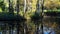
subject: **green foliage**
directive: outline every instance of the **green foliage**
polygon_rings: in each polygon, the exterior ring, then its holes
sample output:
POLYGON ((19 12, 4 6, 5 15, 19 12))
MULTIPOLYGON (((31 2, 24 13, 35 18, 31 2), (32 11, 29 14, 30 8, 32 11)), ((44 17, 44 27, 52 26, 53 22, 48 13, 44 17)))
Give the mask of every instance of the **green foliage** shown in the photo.
POLYGON ((59 9, 60 5, 60 1, 58 0, 45 0, 44 3, 44 9, 48 11, 46 12, 54 12, 52 11, 56 12, 60 12, 60 7, 59 9))
POLYGON ((0 2, 0 7, 3 12, 5 10, 5 6, 3 1, 0 2))
MULTIPOLYGON (((17 2, 17 0, 10 0, 11 2, 9 3, 9 0, 8 1, 6 0, 3 1, 3 0, 0 0, 0 20, 5 19, 6 20, 7 19, 7 20, 17 20, 18 21, 18 20, 24 20, 24 19, 30 20, 30 19, 33 20, 34 22, 32 22, 31 21, 29 22, 27 21, 27 27, 29 32, 31 32, 35 30, 35 25, 39 25, 41 22, 38 22, 39 20, 43 18, 42 15, 41 15, 42 13, 39 12, 42 11, 42 6, 39 5, 39 3, 42 4, 41 0, 26 0, 26 9, 24 13, 24 8, 25 6, 24 6, 24 0, 18 0, 19 2, 17 2), (4 1, 7 1, 7 2, 4 2, 4 1), (9 4, 11 4, 10 6, 9 4), (41 2, 41 3, 40 2, 41 2)), ((60 1, 59 0, 55 0, 54 1, 52 0, 52 1, 51 0, 44 0, 44 4, 43 4, 44 5, 43 8, 44 10, 43 10, 44 12, 50 12, 51 13, 51 12, 60 12, 60 1)), ((23 28, 20 28, 23 29, 23 28)), ((29 33, 32 34, 32 33, 29 33)), ((50 14, 48 13, 48 14, 50 14)), ((57 21, 59 21, 57 20, 57 21)), ((1 28, 0 29, 1 30, 1 28)), ((24 22, 25 23, 25 22, 24 22)), ((12 24, 12 23, 11 23, 12 24)), ((21 25, 21 24, 20 24, 21 25)), ((21 27, 21 26, 20 26, 21 27)))
POLYGON ((30 19, 35 20, 39 20, 41 16, 37 13, 36 13, 30 17, 32 18, 30 19))
POLYGON ((0 0, 1 3, 3 0, 0 0))

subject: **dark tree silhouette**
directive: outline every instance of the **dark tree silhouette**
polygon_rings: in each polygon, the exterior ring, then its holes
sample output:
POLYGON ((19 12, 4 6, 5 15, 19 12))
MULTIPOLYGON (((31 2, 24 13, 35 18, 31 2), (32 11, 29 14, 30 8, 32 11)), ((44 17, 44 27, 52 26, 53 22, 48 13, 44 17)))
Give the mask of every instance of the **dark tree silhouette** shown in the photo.
POLYGON ((9 0, 9 14, 15 15, 14 14, 14 10, 12 2, 9 0))

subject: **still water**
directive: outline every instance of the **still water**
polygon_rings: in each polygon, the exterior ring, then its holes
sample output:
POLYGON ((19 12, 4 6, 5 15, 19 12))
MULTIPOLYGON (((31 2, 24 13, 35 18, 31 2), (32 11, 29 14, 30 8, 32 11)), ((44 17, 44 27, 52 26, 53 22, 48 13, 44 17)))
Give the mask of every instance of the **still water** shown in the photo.
POLYGON ((54 22, 53 23, 49 22, 45 22, 43 23, 40 21, 34 21, 28 20, 26 21, 0 21, 0 34, 56 34, 60 32, 59 30, 58 32, 59 28, 57 26, 59 25, 54 22))

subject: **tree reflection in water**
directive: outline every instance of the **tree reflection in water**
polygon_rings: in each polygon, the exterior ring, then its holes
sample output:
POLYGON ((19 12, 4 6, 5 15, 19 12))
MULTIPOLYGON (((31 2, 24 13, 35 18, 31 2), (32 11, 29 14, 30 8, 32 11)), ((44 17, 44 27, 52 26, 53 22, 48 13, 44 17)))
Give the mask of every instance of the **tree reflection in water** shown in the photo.
POLYGON ((24 30, 23 26, 23 22, 19 21, 0 21, 0 32, 2 32, 2 34, 23 34, 23 28, 24 30), (3 24, 4 24, 4 25, 3 26, 3 24), (18 30, 19 30, 19 31, 18 32, 18 30))
POLYGON ((49 27, 49 28, 44 26, 43 29, 43 33, 46 34, 55 34, 55 33, 54 29, 49 27))
POLYGON ((22 22, 21 21, 0 21, 0 32, 2 32, 2 34, 37 34, 38 33, 38 34, 41 34, 44 33, 44 34, 57 34, 57 29, 56 28, 57 28, 57 24, 56 23, 51 23, 49 22, 47 23, 47 22, 46 23, 45 22, 43 23, 43 32, 42 32, 42 28, 41 27, 42 25, 41 25, 42 23, 40 21, 31 21, 32 20, 22 21, 22 22), (39 23, 37 24, 37 23, 39 23), (39 25, 38 25, 39 24, 39 25), (25 31, 25 32, 24 32, 25 31))

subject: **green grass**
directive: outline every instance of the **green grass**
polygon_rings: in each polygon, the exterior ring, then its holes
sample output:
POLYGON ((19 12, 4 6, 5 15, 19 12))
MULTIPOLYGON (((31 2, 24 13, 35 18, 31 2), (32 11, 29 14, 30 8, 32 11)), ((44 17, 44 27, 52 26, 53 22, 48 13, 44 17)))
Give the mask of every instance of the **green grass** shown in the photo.
POLYGON ((44 12, 60 12, 60 9, 56 10, 44 10, 44 12))

